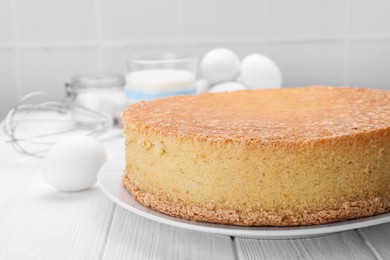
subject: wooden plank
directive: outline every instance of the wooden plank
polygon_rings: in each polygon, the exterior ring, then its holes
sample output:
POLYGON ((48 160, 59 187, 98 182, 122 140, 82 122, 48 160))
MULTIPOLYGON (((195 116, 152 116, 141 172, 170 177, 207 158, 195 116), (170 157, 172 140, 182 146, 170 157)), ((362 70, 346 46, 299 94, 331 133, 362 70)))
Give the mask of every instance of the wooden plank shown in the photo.
POLYGON ((378 259, 390 259, 390 223, 385 223, 387 224, 378 225, 361 229, 357 230, 361 235, 365 241, 366 243, 374 253, 378 259))
POLYGON ((214 235, 210 234, 187 230, 170 226, 146 219, 121 208, 117 207, 107 245, 103 255, 103 259, 111 260, 112 259, 228 259, 234 259, 234 255, 231 238, 227 236, 214 235))
MULTIPOLYGON (((25 181, 21 181, 18 189, 9 190, 6 192, 0 191, 1 202, 0 221, 0 259, 97 259, 100 255, 105 242, 105 238, 111 221, 114 204, 106 198, 96 186, 90 189, 76 193, 67 193, 59 192, 46 185, 36 171, 34 172, 24 172, 24 175, 31 175, 31 179, 27 177, 25 181)), ((17 181, 23 173, 12 171, 12 174, 19 175, 17 181)), ((0 179, 0 183, 4 183, 5 179, 3 175, 0 179)), ((17 186, 11 182, 11 186, 17 186)))
POLYGON ((235 241, 237 247, 237 251, 239 259, 317 259, 375 259, 374 255, 359 236, 356 231, 349 231, 336 234, 328 235, 319 237, 299 239, 283 240, 270 240, 254 239, 236 238, 235 241))
POLYGON ((60 192, 49 186, 43 179, 39 168, 40 160, 30 157, 17 154, 8 146, 3 143, 4 137, 0 137, 1 144, 0 149, 0 259, 99 259, 105 244, 114 212, 114 203, 107 199, 96 185, 86 191, 70 193, 60 192))

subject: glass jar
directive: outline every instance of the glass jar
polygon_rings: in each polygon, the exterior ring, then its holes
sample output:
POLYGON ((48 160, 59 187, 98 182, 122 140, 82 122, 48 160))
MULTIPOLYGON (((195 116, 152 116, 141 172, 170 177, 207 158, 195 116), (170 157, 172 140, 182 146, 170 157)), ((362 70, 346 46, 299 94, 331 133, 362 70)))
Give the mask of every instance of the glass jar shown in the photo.
POLYGON ((65 89, 68 99, 71 103, 72 116, 75 122, 82 125, 86 125, 97 122, 87 113, 89 111, 101 113, 110 116, 113 120, 114 125, 120 124, 123 111, 127 104, 126 98, 124 92, 124 87, 125 81, 123 76, 118 74, 80 74, 71 78, 71 82, 65 84, 65 89))
POLYGON ((136 55, 126 61, 126 82, 125 93, 130 104, 141 100, 150 100, 169 96, 178 95, 195 94, 196 92, 195 82, 196 76, 196 57, 187 55, 167 54, 136 55))

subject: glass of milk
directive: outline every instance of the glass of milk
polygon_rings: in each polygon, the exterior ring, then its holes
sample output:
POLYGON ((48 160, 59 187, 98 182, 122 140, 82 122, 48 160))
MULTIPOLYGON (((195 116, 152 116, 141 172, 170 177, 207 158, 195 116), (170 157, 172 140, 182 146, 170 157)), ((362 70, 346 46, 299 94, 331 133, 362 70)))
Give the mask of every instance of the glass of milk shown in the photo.
POLYGON ((148 101, 153 99, 176 95, 182 95, 195 94, 196 92, 195 82, 196 78, 196 58, 192 56, 182 56, 167 54, 163 55, 138 55, 126 61, 126 83, 125 90, 126 96, 129 102, 132 103, 142 100, 148 101))

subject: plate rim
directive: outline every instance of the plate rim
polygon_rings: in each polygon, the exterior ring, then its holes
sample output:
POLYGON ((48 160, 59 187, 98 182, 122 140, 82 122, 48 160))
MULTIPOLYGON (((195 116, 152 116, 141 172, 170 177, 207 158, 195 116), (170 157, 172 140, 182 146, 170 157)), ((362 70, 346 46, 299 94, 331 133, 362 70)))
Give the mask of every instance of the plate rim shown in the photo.
POLYGON ((172 226, 195 231, 224 235, 239 237, 273 239, 285 239, 311 237, 346 231, 361 228, 382 224, 390 222, 390 212, 363 218, 325 224, 308 226, 276 227, 264 227, 258 226, 254 227, 250 227, 191 221, 178 218, 156 211, 143 205, 134 199, 130 193, 125 188, 122 182, 122 174, 123 169, 115 169, 124 162, 124 155, 115 155, 106 162, 100 169, 97 176, 97 181, 104 194, 111 200, 123 208, 129 211, 147 219, 172 226), (118 186, 118 192, 124 190, 130 200, 136 203, 141 209, 136 208, 122 200, 116 195, 111 192, 107 184, 107 179, 113 179, 110 181, 116 181, 118 186), (148 211, 153 212, 153 214, 149 213, 148 211))

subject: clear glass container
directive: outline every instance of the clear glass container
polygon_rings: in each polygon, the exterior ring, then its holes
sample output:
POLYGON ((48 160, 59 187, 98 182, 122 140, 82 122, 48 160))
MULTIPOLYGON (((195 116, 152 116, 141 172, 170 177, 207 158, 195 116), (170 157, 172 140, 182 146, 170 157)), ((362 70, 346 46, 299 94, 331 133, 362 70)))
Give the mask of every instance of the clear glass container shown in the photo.
POLYGON ((126 65, 126 85, 125 90, 127 99, 131 103, 143 100, 150 100, 175 95, 195 94, 196 92, 195 82, 196 78, 196 58, 193 56, 183 56, 175 54, 151 54, 149 55, 137 55, 127 60, 126 65))
POLYGON ((114 124, 118 124, 121 120, 122 112, 127 105, 127 101, 124 92, 124 87, 125 81, 123 76, 118 74, 81 74, 73 77, 70 82, 65 84, 66 94, 72 105, 72 116, 75 122, 79 124, 89 124, 96 121, 85 115, 86 110, 91 110, 108 115, 114 120, 114 124), (81 107, 86 109, 80 109, 79 108, 81 107))

